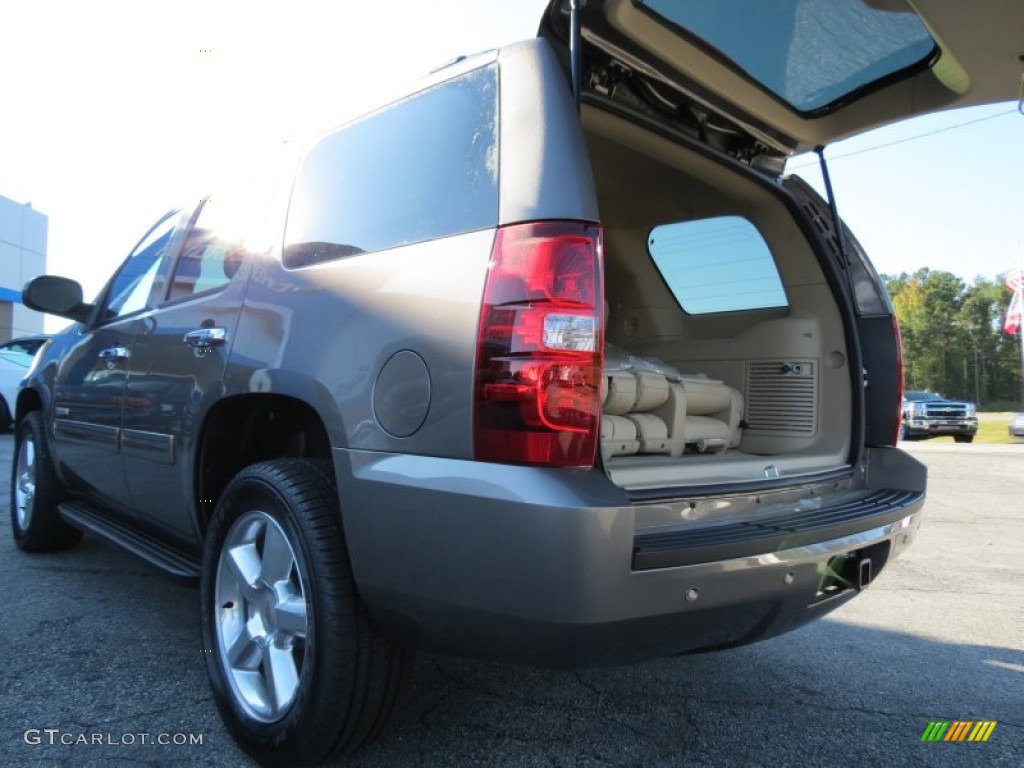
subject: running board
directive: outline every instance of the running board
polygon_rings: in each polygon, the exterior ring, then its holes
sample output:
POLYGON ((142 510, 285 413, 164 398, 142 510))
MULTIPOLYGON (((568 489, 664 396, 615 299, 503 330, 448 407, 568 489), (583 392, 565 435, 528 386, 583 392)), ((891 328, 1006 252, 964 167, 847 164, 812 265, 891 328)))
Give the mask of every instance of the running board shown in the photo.
POLYGON ((59 513, 64 520, 75 527, 101 536, 144 560, 165 573, 175 578, 191 582, 198 581, 201 571, 201 561, 196 557, 175 547, 170 546, 139 530, 101 516, 90 508, 80 503, 67 502, 59 505, 59 513))

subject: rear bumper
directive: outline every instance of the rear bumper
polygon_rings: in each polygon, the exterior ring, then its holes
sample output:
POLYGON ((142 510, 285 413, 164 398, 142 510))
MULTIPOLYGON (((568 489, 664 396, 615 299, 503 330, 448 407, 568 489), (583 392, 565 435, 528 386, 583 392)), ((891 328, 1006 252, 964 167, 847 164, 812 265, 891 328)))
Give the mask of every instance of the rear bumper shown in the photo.
POLYGON ((421 457, 335 450, 347 542, 358 587, 378 625, 402 643, 429 650, 550 666, 583 666, 623 663, 681 652, 743 644, 784 632, 831 610, 856 593, 860 561, 870 559, 868 581, 911 542, 919 527, 924 490, 901 494, 882 516, 867 514, 858 530, 821 526, 822 538, 805 530, 799 538, 765 536, 762 551, 735 556, 669 567, 637 567, 636 507, 597 470, 550 470, 421 457), (845 587, 824 576, 829 570, 845 569, 851 583, 845 587))

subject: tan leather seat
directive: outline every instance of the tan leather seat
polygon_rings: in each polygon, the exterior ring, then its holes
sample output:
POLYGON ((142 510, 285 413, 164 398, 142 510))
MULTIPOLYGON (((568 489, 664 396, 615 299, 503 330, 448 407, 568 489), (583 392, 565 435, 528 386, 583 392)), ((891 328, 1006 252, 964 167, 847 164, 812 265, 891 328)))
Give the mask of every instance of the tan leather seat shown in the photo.
POLYGON ((606 460, 613 457, 638 454, 681 456, 687 448, 699 452, 719 452, 738 445, 741 435, 742 397, 739 392, 720 381, 701 375, 683 376, 676 380, 656 371, 635 368, 627 370, 610 370, 605 372, 601 432, 602 455, 606 460))
POLYGON ((699 452, 719 451, 738 446, 740 441, 743 399, 739 391, 721 381, 698 375, 683 375, 682 385, 686 393, 686 416, 684 428, 684 439, 687 445, 693 445, 699 452))

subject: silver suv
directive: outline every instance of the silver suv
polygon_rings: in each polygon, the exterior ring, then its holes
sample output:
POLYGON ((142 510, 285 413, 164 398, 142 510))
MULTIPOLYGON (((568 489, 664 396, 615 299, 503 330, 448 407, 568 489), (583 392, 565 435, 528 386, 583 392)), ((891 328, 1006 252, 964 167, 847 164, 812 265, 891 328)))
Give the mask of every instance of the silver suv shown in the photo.
POLYGON ((835 206, 783 171, 787 156, 910 113, 1016 96, 1020 23, 960 24, 960 2, 915 2, 932 14, 925 21, 898 0, 752 2, 725 20, 703 2, 552 2, 536 39, 455 62, 397 98, 314 141, 282 192, 260 207, 217 196, 165 216, 145 235, 93 304, 68 278, 37 277, 23 291, 27 306, 75 321, 44 348, 18 396, 11 507, 14 535, 22 550, 38 552, 72 546, 84 530, 110 539, 175 576, 198 580, 209 676, 223 719, 243 747, 264 764, 308 764, 357 747, 380 731, 392 710, 412 648, 560 667, 595 665, 740 645, 788 631, 833 609, 863 589, 910 543, 919 527, 926 482, 924 467, 898 449, 903 363, 890 301, 858 243, 838 224, 835 206))

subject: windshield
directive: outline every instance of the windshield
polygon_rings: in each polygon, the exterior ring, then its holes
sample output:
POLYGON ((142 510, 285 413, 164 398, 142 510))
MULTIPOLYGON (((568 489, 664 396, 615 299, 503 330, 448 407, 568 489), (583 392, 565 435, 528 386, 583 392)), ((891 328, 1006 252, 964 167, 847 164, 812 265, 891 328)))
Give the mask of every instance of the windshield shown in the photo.
POLYGON ((868 85, 931 61, 937 45, 919 18, 908 7, 900 11, 883 10, 867 0, 727 0, 718 3, 705 0, 642 0, 642 5, 659 20, 701 39, 728 62, 799 112, 821 111, 868 85))
POLYGON ((33 356, 25 354, 21 352, 14 351, 0 350, 0 360, 18 367, 27 369, 33 363, 33 356))
POLYGON ((945 400, 943 396, 937 393, 924 391, 909 391, 904 394, 904 399, 909 402, 932 401, 938 401, 945 400))

